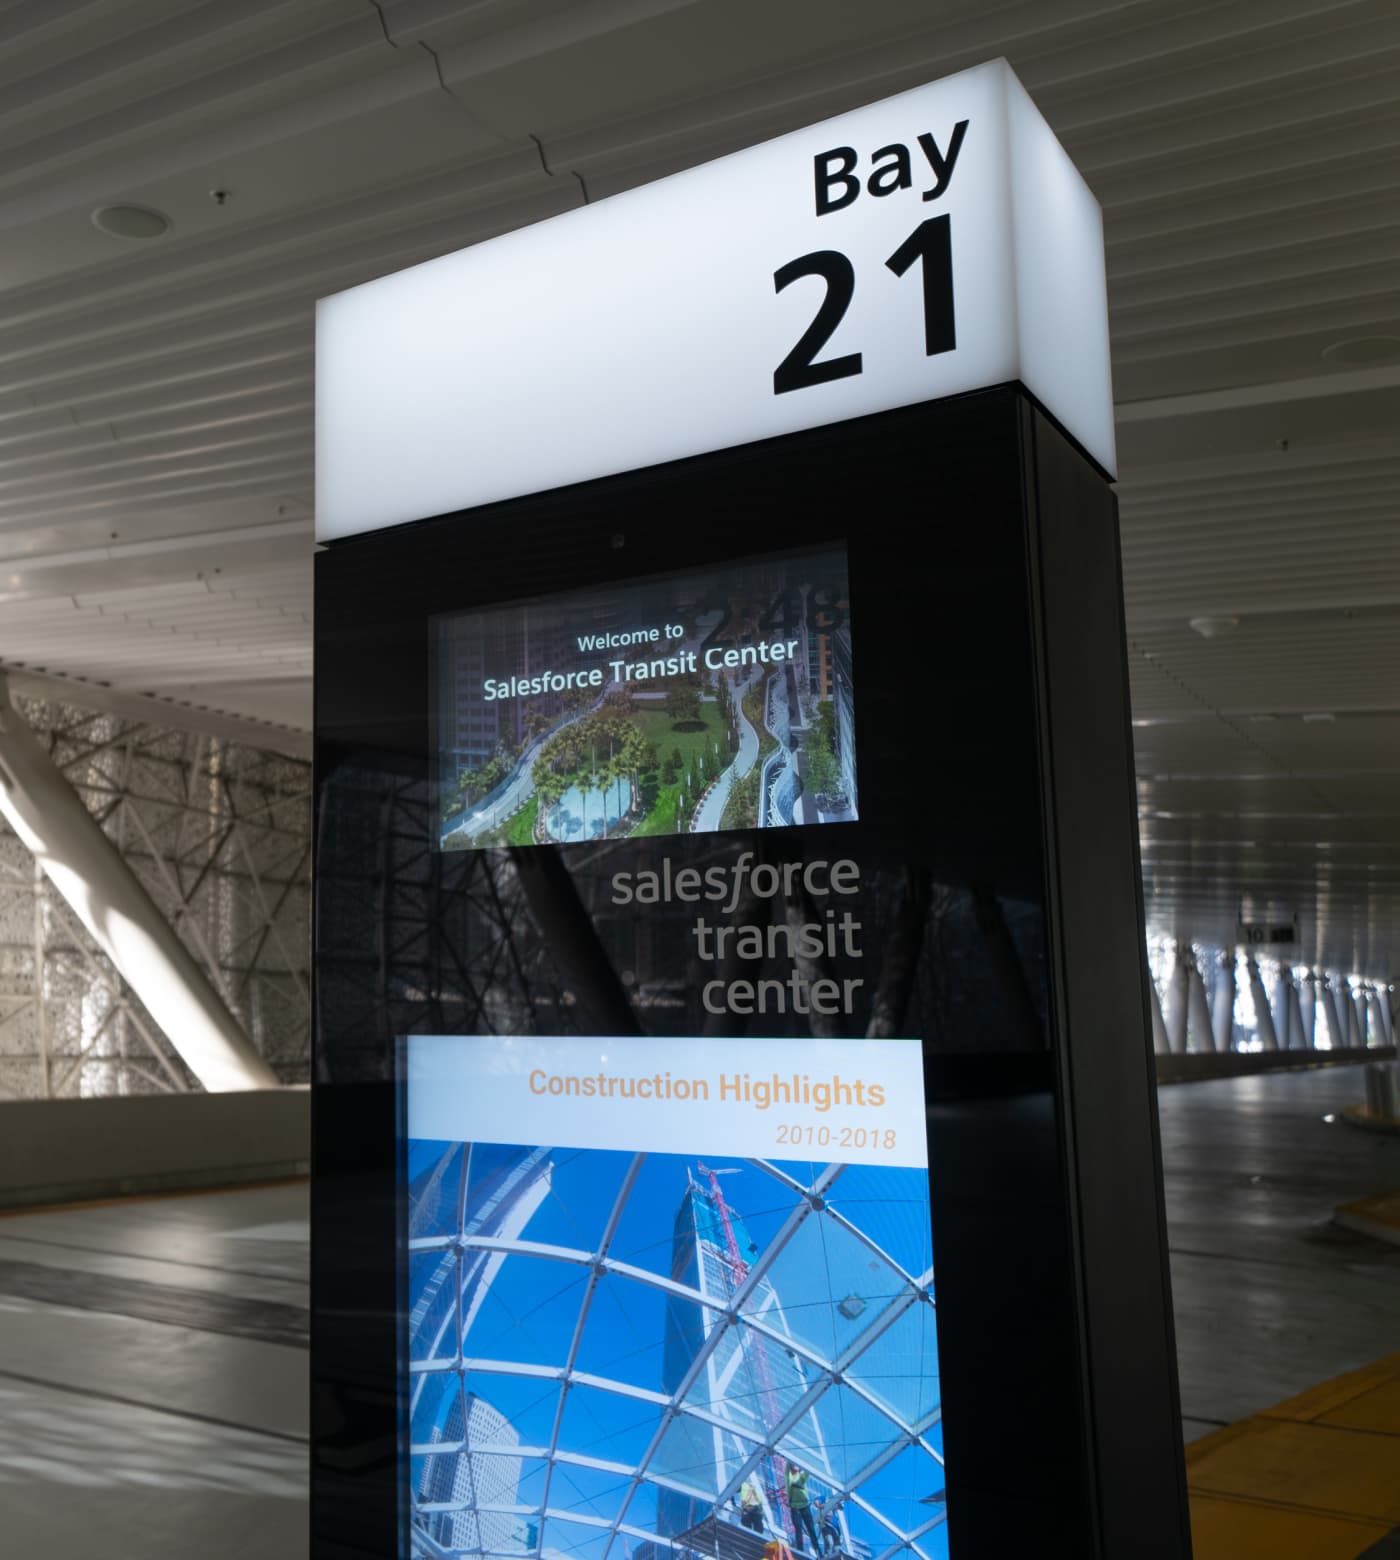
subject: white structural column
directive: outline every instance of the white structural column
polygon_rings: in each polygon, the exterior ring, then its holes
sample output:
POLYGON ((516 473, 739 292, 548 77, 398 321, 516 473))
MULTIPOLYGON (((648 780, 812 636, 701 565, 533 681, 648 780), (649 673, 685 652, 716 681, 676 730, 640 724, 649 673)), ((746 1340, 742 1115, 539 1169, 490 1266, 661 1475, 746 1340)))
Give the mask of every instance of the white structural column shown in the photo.
POLYGON ((1327 1031, 1331 1049, 1341 1049, 1347 1045, 1347 1030, 1343 1025, 1341 1012, 1339 1011, 1337 994, 1330 979, 1323 972, 1318 972, 1317 979, 1318 1003, 1326 1017, 1327 1031))
POLYGON ((1204 982, 1193 954, 1188 950, 1188 1046, 1193 1037, 1196 1050, 1211 1051, 1215 1048, 1212 1018, 1204 982))
POLYGON ((1316 1048, 1316 974, 1309 968, 1300 976, 1298 998, 1298 1020, 1300 1027, 1301 1043, 1304 1048, 1316 1048))
POLYGON ((1186 1052, 1189 1006, 1191 961, 1189 943, 1181 942, 1177 945, 1172 972, 1168 982, 1164 1015, 1168 1047, 1171 1052, 1179 1054, 1186 1052))
POLYGON ((165 918, 11 703, 5 683, 0 677, 0 811, 54 886, 113 962, 202 1085, 209 1091, 234 1091, 278 1086, 277 1076, 257 1052, 165 918))
POLYGON ((1348 981, 1345 987, 1345 996, 1349 1011, 1349 1028, 1352 1045, 1356 1048, 1364 1048, 1367 1043, 1367 1018, 1364 998, 1359 988, 1353 988, 1348 981))
POLYGON ((1375 1045, 1390 1045, 1394 1043, 1392 1024, 1388 1006, 1388 994, 1383 986, 1378 987, 1372 986, 1368 993, 1368 1008, 1372 1022, 1372 1031, 1375 1045))
POLYGON ((1336 1019, 1333 1044, 1335 1048, 1348 1048, 1354 1045, 1355 1014, 1350 999, 1349 987, 1343 977, 1335 977, 1329 983, 1332 996, 1332 1004, 1336 1019))
POLYGON ((1160 1001, 1155 982, 1149 974, 1148 984, 1150 1016, 1155 1053, 1164 1053, 1170 1050, 1160 1001))
POLYGON ((1264 1050, 1279 1050, 1279 1042, 1267 995, 1257 963, 1252 956, 1247 958, 1246 968, 1255 1010, 1258 1037, 1264 1050))
POLYGON ((1234 1007, 1236 994, 1236 958, 1233 950, 1227 950, 1221 953, 1212 1020, 1212 1027, 1215 1051, 1226 1052, 1233 1048, 1234 1007))
POLYGON ((1298 982, 1290 974, 1287 979, 1287 999, 1289 1018, 1288 1031, 1290 1048, 1310 1048, 1312 1043, 1310 1035, 1305 1035, 1298 982))
POLYGON ((1281 963, 1272 999, 1271 1010, 1278 1049, 1285 1050, 1293 1048, 1297 1043, 1293 1035, 1292 1022, 1292 1012, 1290 1000, 1291 972, 1287 965, 1281 963))
POLYGON ((1384 1027, 1379 1018, 1379 1006, 1374 987, 1369 982, 1360 989, 1359 996, 1365 1019, 1365 1029, 1366 1043, 1372 1047, 1386 1044, 1384 1027))

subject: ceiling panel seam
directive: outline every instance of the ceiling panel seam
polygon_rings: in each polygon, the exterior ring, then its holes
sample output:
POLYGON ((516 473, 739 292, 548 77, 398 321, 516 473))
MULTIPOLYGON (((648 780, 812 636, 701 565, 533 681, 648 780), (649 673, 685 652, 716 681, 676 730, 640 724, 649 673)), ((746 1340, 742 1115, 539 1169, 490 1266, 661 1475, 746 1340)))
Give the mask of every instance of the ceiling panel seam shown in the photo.
POLYGON ((1129 648, 1134 654, 1151 663, 1153 667, 1174 683, 1188 698, 1234 733, 1236 737, 1254 751, 1272 768, 1278 771, 1280 776, 1298 782, 1330 813, 1340 812, 1335 803, 1312 781, 1298 779, 1281 760, 1277 758, 1241 725, 1239 717, 1226 714, 1204 697, 1157 654, 1130 637, 1129 648))

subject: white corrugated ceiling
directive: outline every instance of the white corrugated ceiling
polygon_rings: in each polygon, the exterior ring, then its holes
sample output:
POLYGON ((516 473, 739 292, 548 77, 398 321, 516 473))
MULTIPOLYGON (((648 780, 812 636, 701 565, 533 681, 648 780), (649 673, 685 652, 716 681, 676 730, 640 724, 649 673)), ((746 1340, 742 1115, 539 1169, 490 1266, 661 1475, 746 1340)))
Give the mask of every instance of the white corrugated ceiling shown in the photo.
POLYGON ((151 695, 183 715, 295 747, 309 726, 312 304, 318 296, 1000 53, 1010 58, 1105 205, 1122 473, 1122 516, 1149 917, 1160 930, 1225 937, 1239 910, 1300 916, 1307 959, 1386 974, 1400 929, 1400 436, 1400 92, 1400 10, 1392 0, 1235 0, 1227 2, 816 0, 0 0, 0 662, 37 676, 87 680, 91 698, 151 695), (150 204, 173 218, 170 235, 143 245, 99 233, 89 216, 105 202, 150 204), (1207 640, 1187 625, 1200 615, 1238 619, 1235 631, 1207 640))

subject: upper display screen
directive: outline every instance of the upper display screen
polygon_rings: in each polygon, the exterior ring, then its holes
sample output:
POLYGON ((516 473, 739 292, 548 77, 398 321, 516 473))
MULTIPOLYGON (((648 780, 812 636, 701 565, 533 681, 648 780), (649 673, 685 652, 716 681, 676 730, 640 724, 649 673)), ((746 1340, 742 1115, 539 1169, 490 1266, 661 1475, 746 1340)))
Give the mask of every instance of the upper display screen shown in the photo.
POLYGON ((826 548, 637 580, 563 595, 441 616, 434 621, 440 847, 446 849, 588 841, 853 821, 858 807, 849 589, 845 548, 826 548))

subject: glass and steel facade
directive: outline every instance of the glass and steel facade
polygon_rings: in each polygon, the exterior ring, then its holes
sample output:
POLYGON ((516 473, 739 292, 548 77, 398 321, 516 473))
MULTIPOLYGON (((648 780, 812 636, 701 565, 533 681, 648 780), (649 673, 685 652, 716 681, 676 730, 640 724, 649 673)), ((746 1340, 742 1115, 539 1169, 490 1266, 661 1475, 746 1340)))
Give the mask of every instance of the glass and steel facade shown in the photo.
POLYGON ((825 1523, 823 1550, 863 1560, 945 1556, 941 1421, 926 1172, 885 1167, 740 1160, 704 1162, 679 1156, 414 1142, 410 1144, 410 1497, 415 1554, 524 1560, 577 1555, 593 1560, 757 1559, 772 1540, 811 1554, 814 1547, 788 1507, 788 1468, 799 1470, 825 1523), (745 1480, 762 1492, 758 1529, 741 1524, 738 1497, 745 1480))

